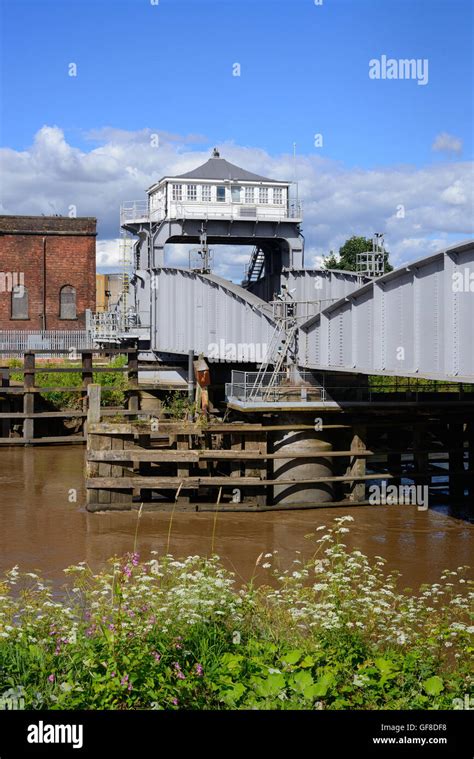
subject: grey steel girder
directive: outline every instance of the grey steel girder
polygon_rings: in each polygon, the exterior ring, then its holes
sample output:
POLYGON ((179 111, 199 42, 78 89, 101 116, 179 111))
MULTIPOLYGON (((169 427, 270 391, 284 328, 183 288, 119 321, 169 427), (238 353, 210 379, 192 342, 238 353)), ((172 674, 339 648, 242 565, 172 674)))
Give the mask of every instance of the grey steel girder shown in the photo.
POLYGON ((326 308, 303 325, 299 335, 299 363, 306 368, 351 372, 474 382, 474 240, 470 240, 450 246, 435 254, 407 265, 363 286, 326 308))

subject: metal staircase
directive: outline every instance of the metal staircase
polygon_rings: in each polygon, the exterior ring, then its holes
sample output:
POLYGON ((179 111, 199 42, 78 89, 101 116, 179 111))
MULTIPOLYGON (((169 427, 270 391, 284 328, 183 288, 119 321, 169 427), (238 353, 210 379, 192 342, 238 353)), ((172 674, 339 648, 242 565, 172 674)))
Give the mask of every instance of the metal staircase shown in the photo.
POLYGON ((249 400, 254 400, 258 397, 265 400, 271 396, 274 389, 281 378, 281 371, 283 366, 288 364, 288 357, 294 346, 298 325, 296 314, 296 303, 285 293, 280 300, 272 302, 274 313, 275 327, 266 356, 266 361, 260 366, 256 377, 248 396, 249 400), (268 368, 272 365, 273 369, 270 373, 268 368))
POLYGON ((258 281, 262 275, 264 269, 265 259, 264 251, 260 247, 256 246, 253 250, 251 256, 250 261, 246 268, 246 275, 243 284, 245 286, 258 281))
POLYGON ((119 315, 120 328, 125 332, 128 328, 129 324, 128 315, 130 304, 130 281, 133 262, 134 246, 134 240, 132 235, 126 230, 122 228, 119 243, 119 254, 122 271, 122 290, 117 307, 119 315))

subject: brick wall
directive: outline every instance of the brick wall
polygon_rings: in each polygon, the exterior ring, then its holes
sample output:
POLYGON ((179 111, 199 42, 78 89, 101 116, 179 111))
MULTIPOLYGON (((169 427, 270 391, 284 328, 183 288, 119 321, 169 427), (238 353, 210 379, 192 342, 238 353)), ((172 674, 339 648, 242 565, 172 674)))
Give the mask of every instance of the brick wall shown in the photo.
POLYGON ((95 281, 96 267, 95 252, 96 218, 0 216, 0 329, 16 329, 37 330, 43 328, 43 312, 46 311, 46 329, 83 329, 85 325, 85 309, 95 310, 95 281), (22 272, 24 284, 28 291, 29 309, 29 318, 25 320, 11 320, 11 292, 5 292, 5 278, 1 276, 9 272, 17 275, 22 272), (76 291, 77 320, 60 318, 60 289, 66 285, 74 287, 76 291), (45 294, 43 285, 44 271, 46 271, 46 281, 45 294))

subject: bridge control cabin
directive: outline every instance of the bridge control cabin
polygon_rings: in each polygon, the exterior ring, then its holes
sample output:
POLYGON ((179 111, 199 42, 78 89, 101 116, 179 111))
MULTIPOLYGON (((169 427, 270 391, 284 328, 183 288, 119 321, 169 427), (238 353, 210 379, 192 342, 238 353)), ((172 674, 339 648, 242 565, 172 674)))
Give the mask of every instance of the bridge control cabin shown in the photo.
POLYGON ((248 171, 237 166, 220 157, 218 150, 214 149, 211 158, 202 165, 186 173, 175 176, 165 176, 147 190, 148 200, 127 202, 122 205, 122 223, 144 220, 155 222, 178 219, 218 219, 272 221, 301 221, 301 209, 299 204, 290 200, 290 182, 273 180, 248 171))

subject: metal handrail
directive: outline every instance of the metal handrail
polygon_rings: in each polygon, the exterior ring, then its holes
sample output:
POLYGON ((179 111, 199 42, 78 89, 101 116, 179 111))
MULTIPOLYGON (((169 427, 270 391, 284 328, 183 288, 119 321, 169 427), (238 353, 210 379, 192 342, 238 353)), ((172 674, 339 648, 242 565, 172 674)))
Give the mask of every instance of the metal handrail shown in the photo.
MULTIPOLYGON (((218 210, 213 203, 209 204, 204 204, 197 201, 188 201, 192 203, 196 202, 196 210, 190 210, 187 202, 172 201, 176 206, 176 214, 168 213, 166 218, 199 219, 224 219, 241 220, 250 219, 278 221, 302 219, 302 202, 290 203, 286 210, 283 205, 255 205, 255 215, 246 215, 241 213, 241 209, 245 208, 244 204, 237 203, 229 204, 223 204, 222 210, 218 210), (276 210, 285 210, 285 215, 281 216, 276 210)), ((123 201, 120 211, 120 225, 138 220, 151 220, 158 215, 160 219, 166 217, 157 210, 151 211, 148 200, 123 201)))

